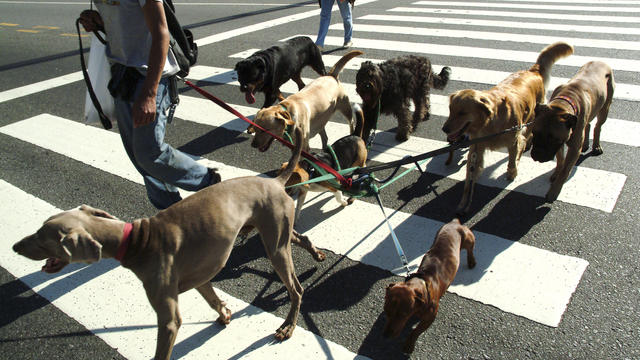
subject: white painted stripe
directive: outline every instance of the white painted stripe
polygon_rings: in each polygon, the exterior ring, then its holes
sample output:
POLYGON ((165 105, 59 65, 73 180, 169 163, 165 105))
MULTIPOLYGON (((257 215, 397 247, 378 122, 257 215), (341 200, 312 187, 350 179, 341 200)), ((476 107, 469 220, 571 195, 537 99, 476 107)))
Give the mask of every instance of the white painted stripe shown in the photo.
MULTIPOLYGON (((640 123, 631 121, 609 118, 602 128, 601 141, 614 143, 631 146, 640 147, 640 123)), ((202 66, 197 66, 191 69, 190 78, 209 82, 239 86, 235 73, 232 69, 202 66)), ((436 94, 431 94, 431 114, 446 117, 448 116, 448 97, 436 94)), ((361 101, 355 90, 355 84, 343 83, 346 91, 351 100, 357 102, 361 101)), ((292 80, 282 85, 281 90, 285 93, 294 93, 298 91, 297 86, 292 80)), ((336 56, 324 55, 325 63, 326 66, 332 66, 332 61, 340 58, 336 56)), ((304 77, 303 82, 308 83, 312 80, 304 77)), ((593 138, 594 127, 592 127, 590 137, 593 138)), ((499 79, 496 83, 505 78, 509 74, 505 73, 505 76, 499 79)), ((195 107, 192 111, 199 112, 199 108, 195 107)), ((352 62, 357 63, 355 59, 352 62)), ((361 61, 366 59, 358 59, 361 61)), ((472 74, 473 69, 470 69, 472 74)))
MULTIPOLYGON (((271 20, 220 33, 196 40, 197 46, 204 46, 238 36, 253 32, 262 30, 273 27, 290 23, 296 21, 319 16, 320 10, 318 9, 297 14, 281 17, 271 20)), ((360 0, 355 4, 358 6, 377 1, 378 0, 360 0)), ((332 11, 337 11, 337 5, 332 11)), ((315 35, 310 38, 315 39, 315 35)))
MULTIPOLYGON (((456 81, 495 85, 511 74, 508 72, 473 68, 461 67, 448 65, 452 70, 450 79, 456 81)), ((634 101, 640 101, 640 85, 621 83, 616 83, 614 99, 634 101)), ((345 69, 358 70, 363 62, 368 61, 375 63, 380 63, 386 61, 386 59, 376 59, 359 56, 351 60, 346 64, 345 69)), ((323 54, 323 61, 326 67, 331 67, 342 57, 340 56, 327 54, 323 54)), ((548 88, 553 89, 560 85, 569 81, 569 78, 557 77, 551 77, 548 88)), ((231 58, 245 58, 249 56, 260 49, 249 49, 242 52, 230 55, 231 58)), ((431 64, 438 73, 444 65, 442 64, 431 64)), ((640 146, 640 137, 639 137, 630 144, 632 146, 640 146)), ((442 100, 434 100, 432 97, 432 102, 437 102, 442 100)), ((232 73, 231 78, 235 79, 232 73)), ((442 103, 447 104, 446 100, 442 103)), ((626 120, 617 120, 621 122, 626 120)), ((438 96, 437 94, 432 96, 438 96)))
MULTIPOLYGON (((528 64, 533 64, 539 55, 539 51, 535 52, 486 48, 465 46, 447 45, 429 43, 429 44, 422 43, 359 38, 353 38, 354 46, 360 49, 374 49, 412 53, 487 59, 507 61, 513 61, 524 62, 528 64)), ((568 57, 560 60, 555 65, 560 65, 580 67, 589 61, 602 61, 606 63, 614 70, 635 71, 640 68, 640 60, 572 55, 568 57)), ((342 37, 327 36, 325 40, 325 45, 341 46, 343 41, 342 37)))
POLYGON ((79 80, 83 79, 82 73, 80 71, 43 81, 0 92, 0 103, 12 100, 21 97, 31 95, 38 92, 48 90, 60 86, 66 85, 79 80))
MULTIPOLYGON (((569 300, 576 287, 587 265, 587 261, 554 253, 475 231, 477 239, 476 249, 478 265, 473 271, 462 266, 458 276, 463 279, 473 279, 473 283, 468 284, 457 282, 450 289, 470 298, 550 326, 557 326, 569 300), (520 271, 514 272, 507 267, 517 264, 520 271), (529 279, 527 274, 535 274, 529 279)), ((330 200, 333 195, 321 194, 317 196, 309 196, 309 202, 305 207, 312 207, 320 214, 318 218, 305 217, 303 209, 298 228, 310 237, 318 246, 367 264, 377 266, 401 274, 403 270, 391 244, 387 229, 378 206, 360 200, 336 213, 337 203, 330 200), (362 222, 363 226, 353 226, 353 218, 380 219, 376 222, 362 222), (347 228, 351 231, 335 233, 335 228, 347 228)), ((102 138, 118 138, 117 134, 44 114, 0 128, 2 132, 59 153, 66 153, 72 158, 84 162, 86 147, 111 143, 102 138), (70 137, 74 139, 73 147, 58 149, 58 143, 49 143, 50 134, 57 134, 60 127, 65 128, 70 137)), ((414 270, 442 223, 390 209, 386 209, 414 270)), ((224 178, 244 176, 250 171, 229 166, 221 172, 224 178)), ((128 163, 123 151, 119 145, 112 151, 121 153, 117 159, 98 157, 104 162, 128 163)), ((213 112, 203 117, 213 122, 217 117, 213 112)), ((113 164, 107 167, 116 171, 124 165, 113 164)), ((334 124, 330 125, 331 138, 335 131, 334 124)), ((152 321, 138 321, 137 323, 148 324, 152 321)), ((274 163, 279 163, 282 159, 272 159, 274 163)))
MULTIPOLYGON (((0 256, 0 265, 68 315, 76 320, 128 359, 150 359, 155 349, 157 326, 156 315, 149 304, 142 285, 135 275, 111 259, 90 266, 70 265, 59 275, 51 275, 39 271, 40 264, 9 251, 1 251, 0 256)), ((178 333, 173 354, 173 358, 190 359, 214 358, 218 359, 241 358, 267 359, 284 358, 303 358, 368 359, 351 352, 342 346, 314 334, 298 326, 292 338, 283 342, 274 341, 270 337, 284 320, 221 291, 216 289, 219 296, 225 301, 233 313, 231 324, 224 326, 215 323, 217 315, 194 289, 179 295, 180 309, 183 323, 178 333)), ((0 179, 0 202, 13 205, 0 207, 0 231, 3 235, 0 242, 3 249, 10 249, 15 242, 37 230, 48 217, 62 211, 0 179)))
MULTIPOLYGON (((612 212, 626 180, 626 175, 579 166, 574 168, 571 176, 564 186, 558 200, 607 212, 612 212), (607 184, 607 186, 594 188, 593 183, 607 184)), ((549 177, 555 166, 555 162, 539 163, 526 156, 521 159, 517 178, 510 183, 505 179, 507 153, 488 151, 485 157, 485 170, 478 181, 479 184, 518 192, 539 197, 544 197, 549 187, 549 177)), ((176 112, 176 116, 183 119, 217 127, 238 131, 246 130, 247 124, 243 121, 227 114, 216 105, 205 99, 181 96, 182 105, 176 112)), ((417 155, 446 146, 447 142, 421 138, 413 136, 406 142, 399 144, 395 141, 393 132, 378 132, 374 146, 370 153, 370 159, 382 162, 398 160, 407 155, 417 155)), ((466 172, 465 167, 444 166, 445 154, 431 160, 425 164, 429 172, 461 181, 465 179, 466 172)), ((341 123, 330 122, 325 128, 331 142, 349 133, 346 122, 341 115, 337 115, 341 123)), ((256 109, 237 105, 231 105, 246 116, 257 111, 256 109)), ((321 148, 319 136, 311 140, 311 147, 321 148)))
MULTIPOLYGON (((547 36, 527 34, 506 33, 502 33, 478 31, 470 31, 447 29, 424 28, 378 25, 354 24, 354 32, 358 33, 365 32, 412 35, 437 37, 452 38, 463 38, 506 42, 531 43, 547 45, 559 41, 564 41, 576 47, 586 47, 607 49, 640 50, 640 44, 636 41, 624 41, 578 38, 572 38, 564 36, 547 36)), ((328 29, 335 30, 343 30, 342 24, 334 24, 328 29)))
MULTIPOLYGON (((532 9, 550 11, 566 11, 619 12, 629 13, 630 12, 640 12, 640 8, 638 7, 585 6, 565 5, 550 5, 546 4, 542 5, 509 3, 502 2, 498 3, 476 2, 463 2, 441 1, 418 1, 413 3, 412 5, 425 6, 438 6, 469 7, 494 8, 519 9, 532 9)), ((604 4, 608 4, 608 2, 599 2, 600 5, 604 4)))
POLYGON ((557 20, 589 21, 596 22, 619 23, 638 24, 640 21, 640 17, 615 16, 595 15, 558 14, 554 13, 520 12, 498 11, 465 10, 447 9, 443 9, 439 8, 435 9, 410 7, 396 7, 387 11, 398 12, 423 13, 433 13, 451 15, 491 16, 499 17, 522 18, 533 18, 537 19, 541 18, 557 20))
MULTIPOLYGON (((572 2, 574 4, 601 4, 605 3, 607 4, 630 5, 637 5, 639 1, 635 0, 609 0, 605 1, 599 0, 581 0, 572 2)), ((567 3, 567 0, 545 0, 544 3, 567 3)), ((530 0, 508 0, 514 2, 530 2, 530 0)))
POLYGON ((535 23, 520 21, 502 21, 481 19, 436 17, 420 16, 382 15, 366 15, 358 18, 358 20, 389 21, 403 22, 424 23, 449 24, 459 26, 477 26, 506 28, 542 30, 576 32, 588 34, 593 33, 619 34, 623 32, 630 35, 640 35, 640 29, 626 27, 626 28, 606 26, 597 26, 570 24, 554 23, 535 23))

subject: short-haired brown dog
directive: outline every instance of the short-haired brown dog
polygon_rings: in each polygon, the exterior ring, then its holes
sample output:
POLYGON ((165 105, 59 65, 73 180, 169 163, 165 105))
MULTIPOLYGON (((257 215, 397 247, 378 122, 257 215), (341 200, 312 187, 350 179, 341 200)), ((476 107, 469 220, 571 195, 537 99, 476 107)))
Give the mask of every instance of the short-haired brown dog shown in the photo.
POLYGON ((469 228, 461 224, 457 218, 442 226, 439 230, 430 249, 423 258, 417 272, 408 276, 404 282, 391 283, 386 289, 384 309, 387 319, 383 333, 384 337, 394 337, 398 336, 412 316, 418 317, 421 321, 411 332, 404 345, 403 352, 408 354, 413 352, 417 338, 432 324, 438 311, 440 299, 444 294, 454 279, 459 266, 461 249, 465 249, 467 253, 467 264, 469 268, 475 267, 476 261, 473 252, 475 237, 469 228))
MULTIPOLYGON (((255 123, 266 130, 281 137, 288 126, 295 126, 301 128, 303 132, 303 151, 309 151, 309 140, 318 133, 321 137, 323 149, 327 146, 328 138, 324 128, 327 123, 336 112, 341 112, 349 121, 351 133, 353 131, 352 108, 347 94, 338 79, 339 74, 349 60, 364 53, 358 50, 353 50, 346 54, 336 63, 327 76, 323 76, 314 80, 297 93, 291 95, 276 105, 259 110, 255 117, 255 123)), ((262 152, 267 151, 274 138, 270 135, 252 125, 247 129, 250 134, 255 133, 251 146, 262 152)))
MULTIPOLYGON (((514 73, 489 90, 479 91, 468 89, 458 91, 450 95, 449 116, 442 129, 447 135, 448 141, 453 141, 466 134, 472 139, 500 132, 515 126, 524 124, 533 120, 536 103, 544 102, 546 85, 549 80, 552 66, 556 61, 573 53, 573 46, 563 42, 558 42, 548 46, 541 51, 535 64, 529 69, 514 73)), ((504 134, 488 141, 475 144, 470 147, 467 160, 467 169, 463 196, 457 208, 457 214, 462 215, 469 211, 475 183, 484 169, 484 153, 486 149, 508 148, 507 180, 513 180, 517 175, 517 165, 524 150, 531 131, 527 129, 504 134)))
POLYGON ((555 154, 557 165, 550 179, 552 183, 546 195, 546 201, 551 202, 556 200, 573 167, 576 163, 581 152, 586 152, 589 147, 590 122, 597 116, 597 122, 595 126, 592 152, 595 156, 603 153, 600 143, 601 126, 606 121, 613 96, 615 86, 612 69, 605 63, 598 61, 592 61, 582 66, 576 74, 568 83, 558 86, 554 91, 548 104, 539 104, 535 109, 531 156, 535 161, 544 162, 551 160, 555 154), (563 144, 567 145, 566 159, 564 150, 563 144))
MULTIPOLYGON (((350 135, 342 138, 333 143, 332 147, 337 159, 337 165, 332 155, 325 150, 321 153, 313 153, 317 158, 330 166, 334 169, 338 169, 339 163, 341 169, 345 169, 353 167, 362 167, 366 166, 367 154, 366 144, 362 138, 356 135, 350 135)), ((326 180, 318 182, 291 187, 287 189, 287 193, 291 195, 298 194, 295 215, 295 224, 297 222, 308 191, 319 192, 329 191, 333 192, 336 200, 343 206, 350 205, 355 199, 351 197, 345 201, 340 190, 326 180)), ((308 162, 304 160, 297 164, 289 179, 285 185, 287 187, 308 181, 322 175, 308 162)), ((284 171, 289 163, 283 163, 280 171, 284 171)))

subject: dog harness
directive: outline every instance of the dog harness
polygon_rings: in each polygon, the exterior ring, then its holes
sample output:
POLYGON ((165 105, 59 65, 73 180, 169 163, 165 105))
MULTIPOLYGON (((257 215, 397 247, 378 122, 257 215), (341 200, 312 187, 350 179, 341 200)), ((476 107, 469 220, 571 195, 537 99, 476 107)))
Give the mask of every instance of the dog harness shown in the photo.
POLYGON ((578 114, 578 108, 575 102, 570 98, 566 96, 562 95, 558 95, 550 100, 549 102, 553 102, 552 101, 557 99, 562 100, 570 104, 574 112, 574 115, 577 116, 578 114))
POLYGON ((124 257, 126 253, 131 239, 131 235, 133 227, 133 223, 125 223, 125 226, 124 226, 122 239, 116 253, 115 259, 121 262, 124 257))

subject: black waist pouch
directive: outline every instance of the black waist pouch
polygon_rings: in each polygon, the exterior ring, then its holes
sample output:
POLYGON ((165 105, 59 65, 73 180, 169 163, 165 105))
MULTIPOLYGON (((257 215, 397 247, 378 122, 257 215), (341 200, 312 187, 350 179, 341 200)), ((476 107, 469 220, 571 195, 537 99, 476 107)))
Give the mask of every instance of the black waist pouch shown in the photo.
POLYGON ((138 82, 145 77, 136 69, 118 63, 114 63, 111 67, 111 73, 112 77, 108 85, 108 90, 113 97, 129 102, 133 103, 138 82))

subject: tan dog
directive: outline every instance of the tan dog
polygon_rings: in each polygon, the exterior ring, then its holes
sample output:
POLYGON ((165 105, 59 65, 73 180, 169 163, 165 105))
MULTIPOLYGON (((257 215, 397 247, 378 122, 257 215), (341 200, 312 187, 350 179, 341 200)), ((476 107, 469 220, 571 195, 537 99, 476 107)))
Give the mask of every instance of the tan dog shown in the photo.
MULTIPOLYGON (((346 54, 336 63, 327 76, 320 77, 312 81, 297 93, 291 95, 277 105, 272 106, 259 110, 255 118, 255 123, 275 135, 283 136, 288 125, 301 128, 303 132, 303 151, 309 151, 309 140, 318 133, 321 137, 323 149, 327 146, 328 138, 324 129, 326 124, 337 111, 343 114, 349 122, 351 132, 353 132, 352 109, 347 95, 338 79, 339 74, 349 60, 362 54, 362 51, 354 50, 346 54)), ((274 138, 265 132, 251 125, 248 129, 249 134, 255 133, 251 146, 263 152, 268 149, 274 138)))
MULTIPOLYGON (((353 167, 362 167, 366 166, 367 154, 367 149, 364 141, 361 137, 354 135, 350 135, 342 138, 331 144, 341 169, 345 169, 353 167)), ((295 222, 297 222, 308 191, 319 192, 330 191, 334 193, 335 198, 342 206, 346 206, 354 202, 354 198, 349 198, 346 202, 342 196, 342 192, 328 181, 323 181, 291 187, 286 192, 293 196, 298 193, 295 215, 295 222)), ((293 173, 290 177, 285 186, 289 187, 312 179, 321 175, 309 162, 303 159, 295 168, 293 173)), ((338 168, 332 155, 325 151, 321 153, 313 153, 317 158, 337 170, 338 168)), ((288 166, 288 163, 283 163, 281 172, 288 166)))
MULTIPOLYGON (((195 287, 219 316, 217 321, 222 324, 230 323, 231 312, 215 293, 210 280, 224 267, 240 229, 247 226, 255 227, 260 234, 269 259, 288 292, 291 300, 291 306, 286 320, 276 331, 276 339, 282 340, 290 337, 296 325, 303 290, 295 274, 291 254, 291 242, 297 243, 307 249, 319 261, 324 260, 324 254, 316 250, 308 239, 293 231, 294 201, 284 192, 284 185, 293 171, 293 165, 276 178, 248 177, 230 179, 204 189, 149 218, 135 220, 132 224, 126 224, 103 211, 86 206, 58 214, 48 219, 36 233, 21 240, 13 246, 14 252, 34 260, 48 259, 42 271, 57 272, 71 262, 93 262, 112 257, 119 259, 123 266, 132 270, 142 282, 149 301, 158 315, 158 333, 155 359, 169 359, 181 321, 178 306, 178 294, 195 287), (130 236, 123 236, 126 229, 130 229, 130 236)), ((300 158, 301 145, 297 145, 290 161, 294 165, 300 158)), ((301 130, 296 130, 297 140, 301 138, 301 130)))
POLYGON ((589 147, 590 123, 597 115, 597 122, 594 130, 593 149, 592 153, 597 156, 603 153, 600 143, 600 137, 601 127, 606 120, 613 97, 615 85, 612 70, 607 64, 597 61, 592 61, 581 67, 577 73, 568 83, 558 86, 551 95, 551 99, 547 105, 538 105, 535 109, 535 118, 532 133, 533 134, 531 156, 535 161, 544 162, 551 160, 555 153, 557 165, 550 179, 552 183, 546 195, 546 201, 551 202, 556 200, 573 167, 576 163, 581 152, 586 152, 589 147), (563 144, 567 145, 566 160, 563 144))
MULTIPOLYGON (((447 135, 448 140, 453 141, 465 134, 471 139, 496 133, 532 121, 536 104, 544 101, 546 84, 548 83, 552 66, 556 61, 573 53, 573 47, 563 42, 558 42, 548 46, 542 50, 536 62, 530 69, 514 73, 488 91, 478 91, 469 89, 461 90, 450 95, 449 116, 442 129, 447 135)), ((509 157, 507 171, 507 180, 513 180, 517 175, 517 166, 530 134, 530 128, 505 134, 487 141, 475 144, 470 147, 467 160, 467 169, 463 197, 457 208, 457 213, 461 215, 467 213, 470 207, 474 186, 484 167, 484 153, 486 149, 508 148, 509 157)))
POLYGON ((403 348, 403 353, 412 353, 417 339, 434 321, 438 311, 440 299, 444 294, 454 279, 460 263, 460 255, 461 249, 465 249, 467 253, 467 264, 469 268, 475 267, 476 261, 473 252, 475 237, 469 228, 460 224, 459 219, 454 219, 439 230, 430 249, 423 258, 417 272, 408 276, 404 282, 391 283, 386 289, 384 309, 387 319, 383 335, 387 337, 395 337, 399 335, 411 317, 416 315, 421 321, 412 331, 406 341, 403 348))

